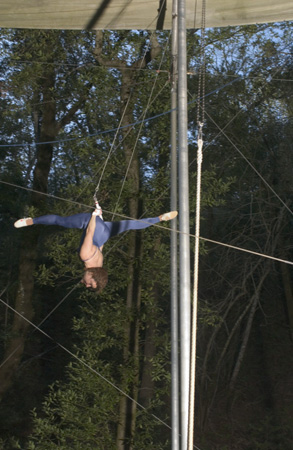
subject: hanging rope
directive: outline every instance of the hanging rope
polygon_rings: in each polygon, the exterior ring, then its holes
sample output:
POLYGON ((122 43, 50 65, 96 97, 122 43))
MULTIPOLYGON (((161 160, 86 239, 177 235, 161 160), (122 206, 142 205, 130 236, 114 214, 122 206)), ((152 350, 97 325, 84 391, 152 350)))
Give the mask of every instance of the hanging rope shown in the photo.
POLYGON ((189 409, 188 422, 188 427, 187 446, 188 450, 193 450, 194 432, 194 416, 195 394, 196 364, 196 346, 197 324, 198 294, 199 255, 200 235, 200 217, 201 195, 201 176, 202 160, 203 138, 203 132, 205 108, 205 22, 206 4, 205 0, 202 0, 201 42, 200 53, 200 62, 199 77, 197 111, 198 137, 197 162, 197 182, 196 205, 195 232, 194 270, 193 291, 193 309, 192 318, 190 371, 189 409))
POLYGON ((117 129, 109 152, 104 165, 102 171, 99 181, 95 189, 95 191, 93 197, 95 204, 97 201, 97 194, 99 190, 102 179, 107 165, 111 154, 113 150, 114 145, 119 132, 121 128, 121 125, 129 104, 131 97, 131 95, 129 95, 127 103, 125 106, 124 110, 122 115, 117 129))
MULTIPOLYGON (((111 154, 112 153, 115 141, 121 128, 125 128, 121 126, 125 115, 129 105, 130 100, 132 96, 132 92, 128 98, 127 102, 124 108, 123 113, 120 120, 118 128, 116 130, 115 136, 113 141, 102 171, 100 178, 95 190, 93 197, 95 204, 97 201, 97 194, 99 190, 102 179, 104 173, 111 154)), ((143 56, 141 59, 140 68, 142 68, 142 65, 151 44, 151 38, 146 48, 143 56)), ((141 125, 140 130, 141 130, 144 123, 146 114, 150 105, 150 97, 148 103, 143 115, 143 120, 141 121, 141 125)), ((154 88, 155 87, 160 70, 158 70, 155 79, 151 92, 153 92, 154 88)), ((128 174, 126 174, 120 194, 119 199, 126 179, 128 174)), ((160 67, 161 69, 162 62, 165 52, 164 53, 161 59, 160 67)), ((167 45, 166 43, 165 50, 166 52, 167 45)), ((152 35, 156 32, 153 30, 152 35)), ((117 206, 116 204, 115 211, 116 211, 117 206)), ((133 154, 135 150, 135 146, 133 152, 133 154)), ((130 162, 131 164, 132 156, 130 162)), ((131 131, 132 127, 131 128, 129 131, 131 131)), ((141 133, 139 132, 138 136, 141 133)), ((138 141, 138 137, 136 142, 138 141)))
MULTIPOLYGON (((142 115, 142 119, 140 127, 136 137, 135 145, 134 146, 132 152, 124 178, 117 201, 115 206, 114 211, 112 218, 113 221, 113 219, 119 204, 119 203, 124 187, 128 174, 133 158, 141 133, 144 123, 146 115, 150 107, 161 91, 161 90, 165 88, 166 84, 163 87, 156 96, 152 100, 152 96, 157 82, 158 77, 156 77, 153 84, 149 97, 146 107, 142 115)), ((167 45, 169 40, 168 38, 160 63, 159 67, 159 71, 160 70, 168 45, 167 45)), ((170 39, 170 35, 169 33, 169 37, 170 39)))
MULTIPOLYGON (((121 126, 121 124, 131 97, 129 98, 118 127, 116 130, 115 136, 109 152, 102 170, 99 181, 95 189, 94 196, 94 202, 97 196, 105 169, 108 163, 111 154, 115 152, 119 148, 129 135, 133 129, 135 125, 146 123, 148 119, 142 119, 143 117, 145 118, 145 113, 143 112, 136 123, 133 123, 126 126, 121 126), (119 131, 126 128, 128 126, 128 130, 124 137, 121 140, 118 145, 114 149, 114 143, 119 131)), ((149 108, 169 83, 169 80, 168 80, 152 100, 148 106, 149 108)), ((90 180, 82 191, 83 192, 91 182, 90 180)), ((118 205, 116 205, 115 210, 112 214, 114 215, 118 205)), ((93 178, 99 172, 97 171, 93 178)))

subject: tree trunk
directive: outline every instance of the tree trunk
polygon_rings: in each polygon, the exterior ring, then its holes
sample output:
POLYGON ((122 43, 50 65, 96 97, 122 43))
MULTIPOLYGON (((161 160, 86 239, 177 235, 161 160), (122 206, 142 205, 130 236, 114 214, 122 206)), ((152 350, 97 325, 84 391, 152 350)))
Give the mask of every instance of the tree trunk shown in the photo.
MULTIPOLYGON (((13 318, 11 338, 8 343, 5 352, 0 372, 0 395, 2 396, 12 384, 13 380, 13 376, 17 369, 22 358, 27 334, 29 329, 29 323, 20 317, 19 313, 31 322, 34 316, 33 305, 34 278, 33 275, 36 265, 38 237, 39 233, 37 228, 20 230, 23 236, 20 252, 19 263, 19 284, 14 307, 16 311, 13 318)), ((55 102, 51 96, 50 89, 54 89, 54 71, 47 68, 46 76, 43 80, 43 85, 39 87, 43 93, 44 102, 43 119, 40 134, 40 142, 46 142, 51 141, 56 138, 54 131, 56 130, 55 113, 55 102)), ((53 148, 53 144, 38 145, 37 152, 33 183, 33 189, 46 193, 48 185, 48 176, 51 164, 53 148)), ((45 196, 38 193, 32 193, 32 204, 36 209, 43 203, 45 196)))
MULTIPOLYGON (((39 229, 33 227, 18 231, 24 234, 19 258, 19 286, 15 301, 15 308, 16 312, 13 317, 11 337, 6 346, 3 361, 0 367, 0 397, 4 394, 11 385, 13 381, 13 375, 16 371, 22 358, 29 325, 19 314, 31 321, 34 317, 33 304, 34 279, 33 275, 36 264, 39 229)), ((32 98, 43 98, 42 112, 42 116, 35 113, 33 118, 35 133, 37 144, 36 161, 33 178, 33 189, 37 191, 32 193, 31 202, 32 206, 37 209, 42 208, 46 196, 41 194, 48 192, 48 179, 53 153, 53 146, 52 141, 56 140, 59 130, 70 121, 84 99, 84 97, 78 100, 62 118, 58 123, 56 120, 56 104, 54 96, 55 80, 55 70, 53 65, 45 66, 38 88, 39 90, 32 98)), ((54 43, 49 38, 47 41, 47 51, 53 61, 54 47, 54 43)))
MULTIPOLYGON (((95 57, 100 64, 106 66, 115 67, 120 70, 122 75, 121 86, 121 115, 122 119, 121 124, 123 136, 123 145, 125 157, 125 166, 128 171, 127 177, 129 194, 128 206, 130 216, 135 218, 139 217, 139 186, 140 180, 139 159, 137 153, 137 149, 133 150, 132 139, 127 126, 134 121, 131 97, 136 76, 136 71, 129 70, 127 63, 118 59, 105 57, 103 53, 103 33, 99 30, 96 34, 96 40, 95 57)), ((142 245, 139 243, 138 232, 130 236, 128 254, 129 265, 128 266, 128 276, 129 282, 127 293, 126 307, 130 316, 130 320, 125 331, 125 343, 123 355, 124 363, 127 368, 130 354, 133 359, 133 376, 131 386, 124 378, 122 389, 127 391, 130 396, 137 400, 139 373, 139 315, 141 298, 140 289, 140 276, 139 263, 135 268, 134 263, 142 258, 142 245)), ((117 429, 117 437, 116 442, 118 450, 132 450, 132 440, 134 436, 136 416, 136 403, 123 396, 120 400, 119 407, 119 421, 117 429)), ((144 54, 142 58, 138 58, 130 67, 144 69, 148 63, 159 54, 161 50, 156 37, 153 33, 150 38, 151 45, 148 51, 144 54)))
MULTIPOLYGON (((26 236, 22 243, 19 261, 19 283, 15 301, 14 309, 20 314, 31 321, 34 314, 32 302, 34 284, 33 273, 35 268, 36 254, 36 246, 38 237, 36 233, 29 233, 30 237, 26 236)), ((22 357, 24 349, 26 336, 30 325, 15 312, 11 330, 11 337, 6 347, 0 372, 0 397, 8 390, 12 383, 14 374, 18 367, 22 357)))
MULTIPOLYGON (((287 314, 289 326, 290 336, 292 342, 293 340, 293 300, 292 283, 289 270, 289 266, 287 264, 281 263, 281 271, 285 297, 287 314)), ((282 257, 286 257, 284 253, 283 253, 282 257)))
MULTIPOLYGON (((131 135, 127 126, 134 122, 132 99, 134 82, 136 78, 136 71, 129 68, 145 68, 149 62, 159 54, 161 50, 155 34, 151 34, 150 38, 151 44, 147 52, 129 66, 127 62, 118 58, 105 56, 103 49, 104 36, 102 31, 97 31, 96 38, 95 57, 99 64, 110 67, 115 67, 120 70, 122 75, 121 86, 121 122, 125 160, 125 166, 128 171, 127 177, 129 196, 128 204, 130 217, 139 218, 139 187, 140 179, 139 160, 137 149, 133 150, 131 135)), ((129 282, 127 292, 126 306, 130 319, 125 330, 123 358, 125 367, 129 364, 131 355, 133 362, 133 376, 130 384, 126 379, 122 379, 122 389, 135 399, 137 398, 139 375, 139 316, 141 299, 140 286, 140 266, 139 262, 142 257, 142 246, 140 242, 139 233, 132 233, 129 239, 128 258, 128 276, 129 282)), ((136 403, 122 395, 119 405, 119 419, 116 443, 118 450, 131 450, 135 430, 136 412, 136 403)), ((109 53, 109 43, 106 47, 109 53)))
MULTIPOLYGON (((140 259, 142 250, 139 233, 131 233, 129 238, 128 255, 128 276, 129 282, 127 292, 126 306, 128 311, 129 319, 125 332, 125 339, 123 355, 124 365, 128 368, 130 356, 133 361, 133 377, 130 384, 124 379, 123 387, 131 397, 137 398, 137 386, 134 385, 139 373, 138 352, 139 321, 140 301, 141 303, 139 264, 134 263, 140 259)), ((123 395, 120 400, 119 411, 119 422, 117 432, 117 450, 132 449, 132 442, 135 426, 136 408, 136 404, 123 395)), ((130 217, 139 217, 139 162, 137 152, 133 153, 133 149, 131 145, 131 138, 129 137, 124 140, 125 167, 129 166, 128 177, 128 181, 130 184, 130 197, 128 203, 130 217)), ((131 87, 133 83, 133 74, 126 70, 122 70, 121 103, 122 115, 130 95, 131 87)), ((124 114, 122 126, 131 123, 133 120, 132 108, 128 106, 124 114)), ((127 128, 123 128, 124 135, 127 135, 127 128)))

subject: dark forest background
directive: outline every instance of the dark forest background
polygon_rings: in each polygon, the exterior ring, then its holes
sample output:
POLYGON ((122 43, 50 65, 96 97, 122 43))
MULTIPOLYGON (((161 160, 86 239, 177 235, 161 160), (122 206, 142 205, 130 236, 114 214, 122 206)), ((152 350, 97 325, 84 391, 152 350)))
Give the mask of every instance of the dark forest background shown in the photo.
MULTIPOLYGON (((38 226, 15 230, 12 223, 19 218, 50 213, 65 215, 91 210, 95 186, 100 182, 99 198, 106 220, 156 216, 170 209, 170 34, 166 32, 1 30, 0 105, 1 122, 0 151, 0 299, 0 405, 1 449, 76 449, 161 450, 170 448, 170 292, 170 231, 155 227, 114 238, 104 247, 105 265, 109 272, 109 284, 99 297, 79 284, 83 268, 77 256, 80 234, 77 230, 38 226), (39 326, 43 333, 31 326, 29 320, 39 326)), ((204 146, 201 237, 293 262, 292 227, 293 134, 292 129, 293 68, 291 23, 206 30, 206 121, 204 129, 204 146)), ((288 450, 292 448, 293 411, 292 354, 293 320, 292 265, 203 241, 200 255, 198 345, 196 392, 195 443, 202 450, 288 450)), ((188 76, 191 234, 194 230, 196 171, 196 120, 200 40, 198 31, 188 30, 188 76)))

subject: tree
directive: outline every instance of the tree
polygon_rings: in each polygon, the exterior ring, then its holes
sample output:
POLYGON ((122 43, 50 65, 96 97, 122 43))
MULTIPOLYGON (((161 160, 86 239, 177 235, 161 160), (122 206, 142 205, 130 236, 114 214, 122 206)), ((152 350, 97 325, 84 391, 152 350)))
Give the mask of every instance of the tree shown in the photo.
MULTIPOLYGON (((169 423, 169 243, 164 230, 153 227, 143 232, 119 237, 104 249, 110 281, 107 288, 98 300, 89 292, 76 288, 68 304, 61 307, 44 325, 46 332, 78 356, 66 365, 66 377, 62 377, 62 368, 69 360, 52 349, 50 362, 34 358, 39 365, 42 383, 46 384, 45 372, 57 370, 50 379, 51 383, 59 379, 47 394, 43 388, 44 401, 42 410, 36 405, 30 437, 21 439, 21 448, 117 448, 117 427, 119 448, 169 448, 169 430, 155 419, 151 413, 169 423), (97 372, 142 405, 143 409, 100 377, 97 372), (74 328, 70 331, 70 318, 74 315, 74 328)), ((99 196, 107 218, 110 212, 138 217, 144 210, 151 216, 167 210, 169 203, 168 159, 169 127, 169 93, 164 88, 170 60, 154 58, 148 43, 164 48, 167 38, 166 33, 156 33, 156 38, 145 32, 107 32, 101 33, 61 33, 58 41, 62 49, 54 80, 58 122, 78 99, 80 91, 88 97, 69 124, 59 131, 60 141, 56 144, 48 179, 49 191, 60 197, 76 201, 79 205, 56 200, 43 209, 66 215, 91 203, 94 187, 99 183, 99 196), (141 125, 141 119, 157 118, 141 125)), ((275 32, 269 37, 269 26, 256 26, 209 30, 207 43, 206 108, 201 236, 252 250, 290 259, 292 251, 290 240, 291 165, 290 152, 291 141, 289 83, 281 84, 280 79, 291 77, 289 60, 284 53, 289 34, 286 28, 279 28, 281 39, 275 32), (266 83, 259 78, 266 74, 266 83), (278 193, 285 205, 273 193, 278 193)), ((285 393, 291 361, 288 312, 291 303, 290 272, 278 263, 249 254, 206 242, 202 247, 200 271, 196 438, 198 446, 251 449, 261 447, 290 448, 289 406, 285 393)), ((57 233, 44 229, 39 239, 42 245, 38 257, 35 293, 38 316, 49 312, 58 299, 78 282, 80 271, 75 253, 80 238, 75 229, 57 233)), ((13 161, 14 148, 6 149, 1 170, 10 181, 14 169, 21 184, 30 183, 35 160, 35 145, 17 150, 18 160, 13 161)), ((191 94, 189 131, 190 145, 190 199, 192 212, 195 195, 196 104, 191 94)), ((194 43, 198 41, 196 32, 190 31, 190 72, 196 71, 198 65, 194 43)), ((17 124, 8 120, 18 115, 11 111, 3 122, 5 141, 17 131, 17 124)), ((21 129, 28 142, 36 121, 29 121, 21 129)), ((38 354, 49 351, 46 337, 38 337, 38 354)), ((189 77, 189 93, 197 92, 196 76, 189 77)), ((3 207, 3 214, 10 214, 10 198, 3 207)), ((9 241, 8 227, 0 223, 9 241)))
MULTIPOLYGON (((277 100, 274 77, 282 78, 280 68, 284 67, 280 50, 284 42, 263 34, 263 30, 260 26, 254 33, 252 47, 241 47, 242 57, 236 57, 238 46, 225 42, 225 58, 222 62, 222 72, 240 77, 223 92, 219 91, 213 105, 207 104, 207 141, 210 148, 205 157, 205 164, 213 164, 219 178, 224 173, 235 177, 235 185, 226 193, 224 205, 210 208, 203 212, 202 236, 208 235, 211 239, 265 254, 279 256, 279 248, 284 248, 282 235, 287 234, 289 214, 290 194, 280 187, 289 179, 283 162, 288 156, 287 150, 281 155, 288 139, 284 125, 288 118, 284 106, 277 100), (253 59, 258 52, 262 56, 269 82, 259 78, 259 66, 253 59), (211 135, 221 132, 214 141, 209 141, 211 135), (217 100, 223 105, 217 114, 217 100), (245 80, 241 77, 245 69, 245 80), (240 67, 239 61, 245 61, 240 67), (245 91, 241 90, 241 85, 245 87, 245 91)), ((287 422, 275 407, 274 383, 272 374, 275 370, 264 355, 272 355, 270 342, 272 330, 266 322, 266 317, 278 316, 282 323, 286 322, 286 311, 274 300, 280 296, 283 288, 279 283, 279 270, 278 263, 218 246, 207 246, 210 250, 203 259, 200 288, 201 304, 201 323, 199 343, 200 359, 198 366, 198 424, 201 435, 207 433, 209 420, 216 423, 219 411, 227 409, 232 427, 240 431, 254 416, 257 421, 257 416, 268 407, 275 411, 275 424, 282 422, 287 430, 287 422), (258 406, 244 415, 246 398, 260 398, 258 406), (263 388, 258 389, 257 379, 263 388)), ((241 448, 251 448, 246 440, 242 438, 241 448)), ((284 434, 280 441, 285 448, 288 440, 284 434)), ((287 338, 283 335, 283 345, 287 348, 287 338)), ((291 251, 286 245, 289 261, 291 251)), ((250 33, 240 39, 250 39, 250 33)), ((274 328, 279 330, 279 324, 275 323, 274 328)))

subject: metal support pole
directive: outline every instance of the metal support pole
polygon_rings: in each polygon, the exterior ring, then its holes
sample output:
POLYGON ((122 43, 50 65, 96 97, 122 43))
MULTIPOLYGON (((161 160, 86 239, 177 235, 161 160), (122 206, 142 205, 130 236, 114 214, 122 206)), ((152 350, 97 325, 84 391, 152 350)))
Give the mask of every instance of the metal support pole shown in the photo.
MULTIPOLYGON (((177 252, 178 248, 177 229, 177 219, 173 219, 170 224, 172 229, 171 236, 171 399, 172 409, 171 413, 172 427, 172 450, 179 450, 180 446, 179 437, 180 433, 179 428, 180 406, 179 399, 179 359, 178 336, 179 319, 178 304, 178 269, 177 252)), ((172 41, 171 96, 171 210, 177 210, 177 119, 177 98, 178 66, 177 62, 178 54, 178 11, 177 0, 173 0, 172 13, 172 41)))
POLYGON ((187 131, 188 127, 187 112, 187 78, 186 35, 185 0, 178 0, 178 120, 179 154, 179 209, 180 249, 180 329, 181 389, 181 450, 187 450, 187 444, 189 393, 190 365, 190 328, 191 312, 190 289, 190 261, 189 220, 189 196, 188 157, 187 131))

